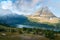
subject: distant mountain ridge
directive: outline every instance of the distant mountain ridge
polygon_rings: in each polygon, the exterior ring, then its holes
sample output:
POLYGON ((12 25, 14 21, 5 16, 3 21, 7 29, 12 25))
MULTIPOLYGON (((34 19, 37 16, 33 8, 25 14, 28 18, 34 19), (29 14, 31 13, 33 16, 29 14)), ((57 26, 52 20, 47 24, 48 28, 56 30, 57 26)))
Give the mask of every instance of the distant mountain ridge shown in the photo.
POLYGON ((24 24, 27 20, 27 18, 26 17, 22 15, 12 14, 8 14, 8 15, 0 17, 0 22, 1 24, 5 24, 13 26, 16 26, 18 24, 24 24))

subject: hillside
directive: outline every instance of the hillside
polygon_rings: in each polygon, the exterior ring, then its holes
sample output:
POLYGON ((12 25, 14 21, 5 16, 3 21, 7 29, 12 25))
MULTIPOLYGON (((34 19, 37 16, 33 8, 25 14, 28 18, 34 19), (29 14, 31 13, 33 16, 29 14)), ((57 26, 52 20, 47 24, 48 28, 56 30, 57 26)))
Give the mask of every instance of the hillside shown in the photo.
POLYGON ((7 27, 6 25, 4 26, 5 25, 0 25, 0 40, 14 40, 12 39, 17 40, 55 40, 53 39, 58 40, 60 40, 60 31, 57 32, 56 30, 56 32, 52 30, 46 30, 34 28, 24 28, 26 27, 22 28, 15 28, 7 27), (48 35, 48 36, 47 37, 47 35, 48 35))
POLYGON ((26 19, 28 18, 22 15, 13 14, 9 14, 5 16, 0 16, 0 24, 4 24, 12 26, 16 26, 18 24, 23 24, 27 21, 29 21, 26 19))

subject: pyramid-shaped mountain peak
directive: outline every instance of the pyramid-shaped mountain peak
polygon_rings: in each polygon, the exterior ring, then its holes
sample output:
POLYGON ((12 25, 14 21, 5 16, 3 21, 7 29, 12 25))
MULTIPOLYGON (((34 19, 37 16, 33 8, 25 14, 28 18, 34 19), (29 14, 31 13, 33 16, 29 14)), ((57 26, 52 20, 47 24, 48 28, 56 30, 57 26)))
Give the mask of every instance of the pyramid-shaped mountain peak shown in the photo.
POLYGON ((42 8, 37 11, 32 15, 28 16, 29 19, 34 20, 38 22, 46 22, 55 23, 59 22, 59 18, 55 16, 47 6, 45 7, 40 7, 42 8))
POLYGON ((40 7, 42 8, 38 10, 33 16, 38 17, 56 17, 49 9, 47 6, 45 7, 40 7))

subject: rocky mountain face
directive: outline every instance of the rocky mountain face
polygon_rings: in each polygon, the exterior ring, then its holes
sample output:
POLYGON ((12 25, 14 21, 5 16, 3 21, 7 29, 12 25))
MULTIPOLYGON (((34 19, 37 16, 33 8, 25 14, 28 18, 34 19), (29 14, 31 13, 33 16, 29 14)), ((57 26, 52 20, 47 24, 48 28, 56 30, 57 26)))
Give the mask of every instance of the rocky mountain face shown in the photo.
POLYGON ((32 15, 28 16, 28 18, 30 18, 34 20, 34 19, 37 20, 39 21, 37 22, 49 22, 53 23, 58 22, 59 18, 58 20, 58 17, 57 17, 51 12, 47 6, 46 7, 42 7, 42 8, 32 15))
POLYGON ((47 8, 49 7, 43 7, 37 12, 36 12, 34 16, 45 17, 57 17, 47 8))

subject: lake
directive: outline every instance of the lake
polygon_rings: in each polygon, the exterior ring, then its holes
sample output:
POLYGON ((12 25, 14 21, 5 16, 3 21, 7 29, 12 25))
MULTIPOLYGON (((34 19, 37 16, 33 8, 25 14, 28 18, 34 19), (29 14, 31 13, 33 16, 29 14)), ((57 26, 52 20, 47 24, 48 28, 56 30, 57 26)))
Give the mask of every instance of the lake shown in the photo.
POLYGON ((24 28, 22 27, 31 28, 37 28, 41 29, 48 30, 60 31, 60 28, 55 27, 57 28, 49 27, 36 27, 28 25, 17 25, 18 28, 24 28))

